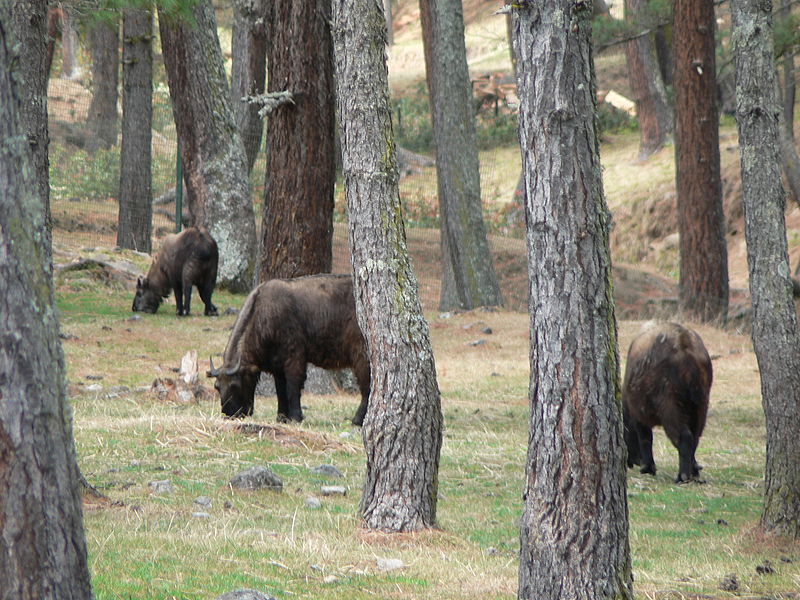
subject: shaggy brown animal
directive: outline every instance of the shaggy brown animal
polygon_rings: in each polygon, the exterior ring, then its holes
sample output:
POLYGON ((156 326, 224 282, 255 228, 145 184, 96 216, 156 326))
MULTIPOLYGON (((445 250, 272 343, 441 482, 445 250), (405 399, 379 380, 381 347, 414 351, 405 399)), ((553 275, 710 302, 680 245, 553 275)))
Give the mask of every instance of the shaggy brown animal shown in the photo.
POLYGON ((629 350, 622 395, 624 414, 625 436, 628 453, 628 466, 641 465, 641 473, 657 474, 652 452, 652 427, 660 425, 679 453, 679 472, 675 482, 685 482, 697 478, 702 467, 695 461, 695 452, 705 425, 709 402, 709 393, 713 377, 711 360, 702 340, 697 333, 676 323, 653 323, 633 340, 629 350))
POLYGON ((261 371, 273 374, 278 401, 278 421, 299 421, 303 419, 300 398, 309 362, 325 369, 353 368, 361 393, 361 403, 352 422, 361 426, 366 413, 370 389, 370 368, 363 337, 356 318, 352 278, 348 276, 324 274, 290 279, 276 279, 263 283, 251 292, 239 314, 225 350, 223 366, 219 368, 212 367, 206 376, 216 378, 215 387, 219 391, 222 412, 229 417, 245 417, 253 414, 255 388, 261 371))
POLYGON ((135 296, 133 301, 132 310, 150 313, 155 313, 166 296, 174 289, 177 307, 176 312, 178 316, 190 315, 192 285, 197 286, 201 298, 205 306, 205 316, 217 315, 217 308, 212 304, 211 299, 216 282, 219 255, 216 243, 207 230, 191 227, 178 234, 172 234, 166 237, 159 253, 154 260, 146 277, 139 277, 135 296))

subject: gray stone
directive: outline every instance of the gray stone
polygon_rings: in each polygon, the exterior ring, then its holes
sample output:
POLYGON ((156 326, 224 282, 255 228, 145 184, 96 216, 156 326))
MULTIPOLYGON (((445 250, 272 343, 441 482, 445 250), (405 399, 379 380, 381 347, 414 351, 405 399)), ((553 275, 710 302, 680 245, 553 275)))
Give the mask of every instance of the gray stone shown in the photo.
POLYGON ((282 481, 276 474, 266 467, 260 466, 254 466, 235 475, 230 482, 231 486, 235 488, 249 490, 265 488, 277 491, 282 491, 282 481))
POLYGON ((201 512, 194 512, 192 513, 192 517, 197 518, 211 518, 211 514, 205 512, 199 511, 201 512))
POLYGON ((148 484, 150 489, 152 493, 157 494, 169 494, 173 493, 174 489, 172 482, 169 480, 160 480, 158 481, 152 481, 148 484))
POLYGON ((321 486, 320 491, 323 496, 340 495, 344 496, 347 492, 347 488, 344 486, 321 486))
POLYGON ((312 473, 329 477, 343 478, 344 474, 336 467, 332 465, 328 464, 322 464, 311 469, 312 473))
POLYGON ((405 567, 405 565, 401 559, 393 558, 387 559, 383 558, 379 558, 376 562, 379 570, 385 572, 400 569, 405 567))
POLYGON ((216 600, 277 600, 272 596, 264 594, 262 592, 250 589, 242 589, 224 593, 216 598, 216 600))
POLYGON ((322 504, 320 500, 314 496, 307 496, 305 499, 305 505, 307 508, 316 510, 321 508, 322 504))
POLYGON ((198 505, 205 508, 210 508, 212 505, 212 499, 206 496, 200 496, 195 498, 193 502, 198 505))

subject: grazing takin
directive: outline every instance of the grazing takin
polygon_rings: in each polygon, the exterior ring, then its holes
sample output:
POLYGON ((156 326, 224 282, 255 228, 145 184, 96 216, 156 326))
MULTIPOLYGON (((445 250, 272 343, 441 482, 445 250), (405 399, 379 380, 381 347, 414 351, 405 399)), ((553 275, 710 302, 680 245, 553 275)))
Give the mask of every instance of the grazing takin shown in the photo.
POLYGON ((212 364, 206 376, 216 378, 215 387, 220 395, 222 412, 229 417, 245 417, 253 414, 255 388, 261 371, 273 374, 278 402, 278 420, 283 422, 303 420, 300 397, 306 378, 307 362, 326 369, 353 368, 361 393, 361 403, 351 422, 362 425, 367 408, 370 389, 370 368, 364 340, 356 318, 352 277, 326 274, 289 279, 276 279, 263 283, 251 292, 239 314, 225 350, 223 365, 218 369, 212 364))
POLYGON ((166 237, 159 253, 153 262, 146 277, 139 277, 132 307, 133 311, 156 313, 163 300, 173 289, 177 305, 176 312, 178 316, 190 315, 192 285, 197 287, 205 308, 204 315, 218 315, 217 308, 210 302, 216 282, 218 263, 218 250, 216 242, 206 230, 193 227, 185 230, 179 234, 172 234, 166 237))
POLYGON ((657 474, 652 452, 652 427, 662 425, 666 435, 679 452, 679 470, 676 483, 686 482, 698 477, 701 466, 695 461, 695 452, 705 425, 709 402, 709 393, 713 377, 711 359, 699 335, 693 331, 676 323, 657 323, 651 325, 634 339, 629 350, 622 394, 624 417, 625 437, 628 453, 628 466, 641 465, 641 473, 657 474))

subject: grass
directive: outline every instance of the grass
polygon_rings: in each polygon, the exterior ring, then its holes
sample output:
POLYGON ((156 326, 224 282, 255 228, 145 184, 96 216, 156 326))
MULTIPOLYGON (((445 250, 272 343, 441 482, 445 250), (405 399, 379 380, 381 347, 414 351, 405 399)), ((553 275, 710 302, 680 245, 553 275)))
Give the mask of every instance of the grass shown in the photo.
MULTIPOLYGON (((518 563, 518 520, 521 513, 528 425, 528 380, 527 315, 507 311, 466 313, 444 318, 429 313, 446 425, 441 458, 437 530, 390 536, 361 529, 357 508, 365 467, 359 429, 348 424, 358 400, 352 396, 303 396, 307 420, 301 425, 275 425, 275 398, 257 398, 254 422, 267 426, 260 435, 237 430, 220 417, 215 399, 189 403, 163 401, 147 388, 154 378, 172 377, 185 351, 196 348, 201 357, 222 353, 234 316, 175 318, 170 306, 130 322, 129 293, 101 288, 91 292, 62 285, 57 293, 63 331, 77 337, 65 341, 80 467, 89 480, 118 504, 86 503, 85 520, 95 592, 98 599, 209 598, 239 587, 257 588, 278 598, 352 599, 371 598, 515 598, 518 563), (283 492, 234 490, 227 484, 234 474, 252 465, 268 465, 284 480, 283 492), (319 464, 335 464, 345 476, 334 480, 311 472, 319 464), (171 494, 152 493, 148 483, 168 478, 175 488, 171 494), (346 496, 321 496, 321 484, 346 485, 346 496), (399 558, 405 567, 394 571, 380 571, 378 559, 399 558), (305 505, 309 494, 322 500, 319 510, 305 505), (212 503, 208 509, 193 503, 198 496, 208 496, 212 503), (478 337, 487 340, 482 346, 469 345, 478 337), (478 333, 485 324, 492 334, 478 333)), ((799 546, 761 538, 756 529, 761 507, 764 449, 764 429, 754 356, 746 336, 699 326, 716 363, 709 425, 698 449, 706 484, 674 485, 677 455, 659 430, 655 435, 656 478, 629 471, 630 533, 636 592, 639 598, 702 596, 732 597, 718 588, 722 578, 735 572, 742 594, 787 599, 800 585, 799 546), (777 572, 760 576, 754 569, 768 559, 777 572)), ((243 298, 218 292, 214 302, 222 308, 239 306, 243 298)), ((625 349, 640 323, 621 322, 621 345, 625 349)))

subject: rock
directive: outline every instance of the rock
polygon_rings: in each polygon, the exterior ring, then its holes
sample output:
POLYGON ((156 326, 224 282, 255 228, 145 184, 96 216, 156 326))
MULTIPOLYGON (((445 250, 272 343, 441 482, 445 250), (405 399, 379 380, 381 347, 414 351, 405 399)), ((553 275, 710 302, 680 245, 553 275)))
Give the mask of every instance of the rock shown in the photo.
POLYGON ((323 496, 339 495, 344 496, 347 492, 347 488, 344 486, 321 486, 320 491, 323 496))
POLYGON ((393 558, 388 559, 380 558, 376 562, 377 566, 380 571, 386 572, 395 570, 400 569, 405 567, 405 565, 401 559, 393 558))
POLYGON ((305 499, 305 506, 310 509, 316 510, 321 508, 322 504, 320 500, 314 496, 307 496, 305 499))
POLYGON ((311 469, 312 473, 330 477, 344 478, 343 473, 336 467, 332 465, 328 464, 323 464, 318 466, 311 469))
POLYGON ((227 307, 223 313, 223 316, 230 316, 237 315, 239 311, 236 308, 232 307, 227 307))
POLYGON ((158 481, 151 481, 148 485, 150 489, 153 494, 170 494, 174 492, 174 486, 170 480, 160 480, 158 481))
POLYGON ((200 511, 202 512, 194 512, 192 513, 192 517, 197 518, 211 518, 211 514, 204 512, 200 511))
POLYGON ((249 589, 242 589, 224 593, 216 598, 216 600, 276 600, 273 596, 269 596, 255 590, 249 589))
POLYGON ((337 582, 338 578, 334 575, 328 575, 324 577, 323 582, 323 583, 327 584, 331 584, 337 582))
POLYGON ((467 345, 474 347, 481 346, 485 344, 487 340, 479 339, 471 342, 467 345))
POLYGON ((212 505, 212 499, 206 496, 200 496, 194 499, 193 503, 205 508, 210 508, 212 505))
POLYGON ((277 491, 282 491, 282 481, 276 474, 266 467, 260 466, 255 466, 237 474, 231 479, 230 484, 233 488, 251 490, 265 488, 277 491))
POLYGON ((738 583, 736 574, 729 574, 722 579, 719 585, 719 588, 724 591, 734 592, 738 590, 738 583))
POLYGON ((101 391, 103 389, 101 384, 92 384, 87 386, 86 386, 85 390, 91 392, 101 391))
POLYGON ((755 567, 755 569, 758 574, 764 575, 769 574, 773 574, 776 572, 774 568, 769 560, 764 560, 762 564, 755 567))

